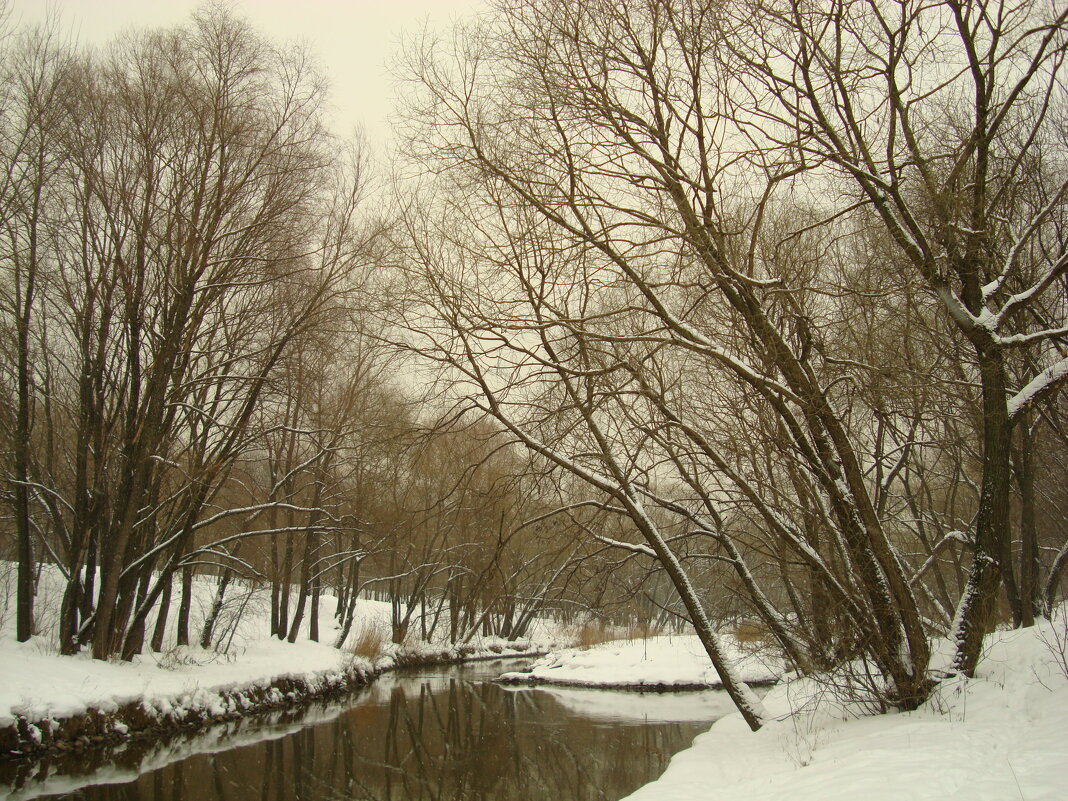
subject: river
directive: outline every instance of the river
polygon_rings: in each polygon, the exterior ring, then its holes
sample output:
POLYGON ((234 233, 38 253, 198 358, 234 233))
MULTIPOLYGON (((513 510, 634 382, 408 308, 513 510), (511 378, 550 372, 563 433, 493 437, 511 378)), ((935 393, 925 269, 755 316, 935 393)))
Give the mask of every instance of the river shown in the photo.
POLYGON ((528 688, 502 687, 491 680, 502 672, 522 667, 514 660, 406 670, 382 675, 369 687, 340 702, 312 704, 302 709, 263 715, 156 742, 140 742, 28 764, 0 764, 0 796, 16 801, 47 796, 108 801, 150 799, 157 801, 433 801, 616 801, 661 774, 671 757, 732 708, 722 692, 644 693, 542 687, 528 688))

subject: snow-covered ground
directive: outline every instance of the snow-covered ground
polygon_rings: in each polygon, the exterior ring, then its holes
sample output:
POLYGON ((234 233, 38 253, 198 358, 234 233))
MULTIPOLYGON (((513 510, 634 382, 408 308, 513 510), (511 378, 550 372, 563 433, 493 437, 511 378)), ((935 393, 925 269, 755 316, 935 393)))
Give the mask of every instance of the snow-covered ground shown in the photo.
POLYGON ((864 716, 854 707, 838 702, 825 684, 809 679, 779 684, 763 700, 774 720, 752 734, 736 712, 718 721, 687 750, 676 754, 664 776, 628 797, 627 801, 808 801, 1062 801, 1068 797, 1068 674, 1064 653, 1068 627, 1063 616, 1055 623, 1044 622, 1032 629, 997 633, 989 637, 987 651, 974 679, 954 678, 942 683, 927 703, 915 712, 864 716))
MULTIPOLYGON (((614 688, 625 687, 638 689, 645 688, 716 687, 722 683, 695 634, 651 637, 647 639, 605 642, 585 649, 576 648, 551 652, 534 663, 529 672, 503 674, 500 680, 506 683, 529 683, 614 688)), ((782 675, 783 665, 776 660, 741 648, 730 637, 723 637, 729 659, 737 665, 740 677, 749 682, 764 682, 782 675)))

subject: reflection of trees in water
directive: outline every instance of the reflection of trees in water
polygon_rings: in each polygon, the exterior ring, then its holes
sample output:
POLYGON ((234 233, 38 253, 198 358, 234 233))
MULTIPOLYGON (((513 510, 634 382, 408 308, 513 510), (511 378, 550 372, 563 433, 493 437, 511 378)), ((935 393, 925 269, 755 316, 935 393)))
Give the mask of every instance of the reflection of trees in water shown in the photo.
POLYGON ((323 780, 335 788, 335 796, 365 801, 522 799, 553 798, 586 799, 616 799, 661 772, 671 754, 685 744, 698 727, 673 725, 608 726, 569 715, 548 695, 536 692, 508 693, 492 685, 452 682, 445 692, 430 693, 425 685, 415 695, 398 688, 392 693, 381 729, 367 729, 347 714, 331 724, 335 740, 349 759, 340 782, 323 780))
POLYGON ((662 772, 671 754, 685 746, 703 726, 692 724, 625 725, 576 716, 547 693, 536 691, 509 692, 491 684, 453 678, 446 683, 400 682, 378 703, 364 703, 323 724, 311 726, 284 737, 213 754, 193 756, 144 775, 133 783, 85 788, 77 796, 88 799, 152 799, 156 801, 270 801, 351 799, 355 801, 533 801, 540 798, 590 800, 619 798, 662 772))

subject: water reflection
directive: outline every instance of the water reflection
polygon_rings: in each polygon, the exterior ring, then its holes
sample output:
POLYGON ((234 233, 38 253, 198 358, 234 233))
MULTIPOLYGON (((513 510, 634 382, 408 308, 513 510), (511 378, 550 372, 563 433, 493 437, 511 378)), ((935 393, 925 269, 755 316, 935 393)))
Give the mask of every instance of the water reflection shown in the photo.
POLYGON ((287 801, 291 799, 382 801, 513 801, 618 799, 660 774, 671 757, 727 708, 717 692, 688 694, 688 698, 557 689, 506 689, 486 681, 503 670, 500 663, 384 677, 345 706, 318 706, 302 712, 300 717, 279 715, 217 728, 204 735, 148 746, 129 746, 120 750, 20 768, 22 774, 0 775, 15 800, 55 794, 84 799, 150 799, 161 801, 287 801))

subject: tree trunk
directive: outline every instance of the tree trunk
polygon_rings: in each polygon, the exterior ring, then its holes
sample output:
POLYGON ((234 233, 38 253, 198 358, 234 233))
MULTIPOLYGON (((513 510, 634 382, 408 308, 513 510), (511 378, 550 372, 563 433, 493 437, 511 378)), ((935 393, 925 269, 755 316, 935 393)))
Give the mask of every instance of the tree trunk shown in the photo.
MULTIPOLYGON (((108 541, 108 548, 100 550, 101 566, 101 586, 96 608, 96 618, 93 637, 93 658, 106 659, 120 648, 126 623, 119 610, 122 575, 130 540, 133 534, 135 512, 146 486, 146 477, 141 466, 132 466, 118 490, 118 496, 121 501, 117 519, 105 537, 108 541)), ((138 444, 128 444, 127 450, 140 451, 138 444)), ((132 462, 137 459, 137 455, 127 455, 126 459, 132 462)))
POLYGON ((34 579, 34 562, 31 535, 28 480, 29 482, 30 414, 28 351, 28 332, 29 300, 32 296, 32 280, 27 295, 25 318, 19 319, 18 392, 14 463, 14 509, 17 538, 18 562, 16 604, 16 639, 20 642, 26 641, 33 635, 34 579))
POLYGON ((335 644, 336 649, 342 647, 350 632, 354 619, 354 614, 355 606, 358 600, 358 571, 354 571, 353 577, 348 596, 348 601, 343 618, 342 627, 335 644))
MULTIPOLYGON (((81 621, 86 621, 93 617, 95 612, 95 594, 98 558, 98 542, 99 538, 96 530, 91 531, 85 568, 84 588, 81 594, 81 604, 80 615, 81 621)), ((83 646, 90 642, 93 632, 93 626, 87 626, 82 630, 80 622, 78 636, 78 646, 83 646)))
POLYGON ((1004 368, 1001 354, 995 350, 979 354, 983 396, 983 448, 980 504, 977 517, 974 556, 968 580, 955 617, 953 635, 957 646, 953 664, 955 668, 967 676, 973 676, 980 657, 983 639, 993 625, 998 590, 1004 575, 1002 561, 1008 550, 1010 486, 1010 430, 1007 410, 1004 368))
POLYGON ((215 626, 224 604, 225 594, 232 577, 232 571, 226 567, 218 583, 216 593, 209 613, 204 620, 200 636, 200 647, 206 649, 210 647, 215 626))
MULTIPOLYGON (((146 602, 152 575, 150 567, 146 566, 143 574, 138 584, 136 600, 133 605, 135 613, 126 630, 121 650, 121 660, 130 662, 135 656, 143 651, 147 617, 151 607, 151 601, 146 602)), ((159 596, 162 591, 162 583, 153 589, 153 596, 159 596)))
POLYGON ((189 627, 192 598, 192 590, 193 568, 189 564, 182 567, 182 592, 177 623, 176 644, 180 646, 188 646, 190 641, 189 636, 189 627))
POLYGON ((312 641, 319 642, 319 613, 321 590, 321 578, 318 573, 312 578, 311 601, 309 627, 309 636, 312 641))
POLYGON ((270 634, 275 637, 279 636, 280 616, 281 583, 278 574, 278 558, 277 535, 273 533, 270 538, 270 565, 273 569, 271 575, 271 601, 270 634))
POLYGON ((618 498, 667 575, 686 609, 690 622, 713 666, 717 672, 727 693, 752 731, 760 730, 764 722, 764 707, 746 683, 740 680, 726 657, 719 637, 714 630, 687 572, 675 554, 661 535, 656 525, 630 489, 623 489, 618 498))
POLYGON ((1030 424, 1029 414, 1025 413, 1025 417, 1017 425, 1020 445, 1015 455, 1015 473, 1020 496, 1020 529, 1021 543, 1020 572, 1021 626, 1026 627, 1034 625, 1035 617, 1043 614, 1043 605, 1038 578, 1040 562, 1035 511, 1034 450, 1035 431, 1030 424))
POLYGON ((173 576, 168 576, 164 587, 150 646, 153 652, 159 653, 162 649, 172 596, 173 580, 173 576))
POLYGON ((293 552, 294 545, 292 533, 287 533, 280 582, 280 589, 278 607, 278 624, 277 635, 279 639, 285 639, 288 632, 289 622, 289 599, 291 587, 293 552))
POLYGON ((288 641, 293 644, 298 637, 310 589, 312 562, 314 551, 314 534, 308 530, 305 537, 305 545, 301 567, 301 574, 297 606, 290 624, 288 636, 288 641))
POLYGON ((1068 563, 1068 541, 1066 541, 1059 550, 1053 562, 1043 590, 1044 616, 1048 617, 1052 612, 1056 600, 1061 577, 1065 567, 1068 563))
POLYGON ((71 572, 63 597, 61 605, 58 636, 59 640, 59 650, 61 655, 71 655, 77 653, 78 649, 77 635, 78 621, 78 614, 81 601, 82 586, 80 568, 76 567, 71 572))
POLYGON ((29 474, 32 430, 32 413, 30 355, 30 327, 35 300, 38 257, 38 233, 43 185, 43 150, 36 154, 37 179, 34 183, 28 222, 29 245, 26 270, 19 269, 22 259, 16 259, 15 279, 17 352, 17 402, 14 443, 14 509, 18 563, 16 601, 16 640, 22 643, 33 635, 34 621, 34 559, 31 535, 29 474))

